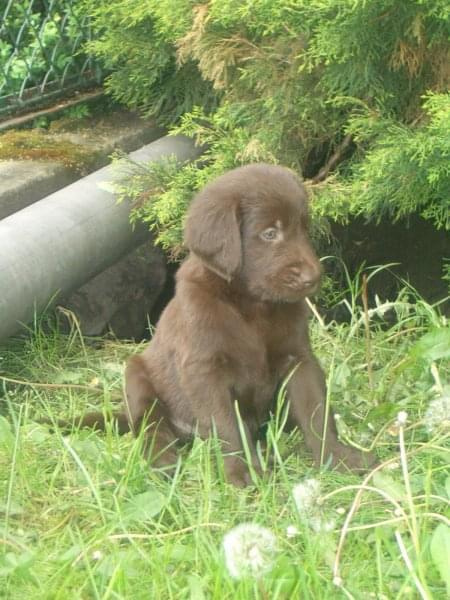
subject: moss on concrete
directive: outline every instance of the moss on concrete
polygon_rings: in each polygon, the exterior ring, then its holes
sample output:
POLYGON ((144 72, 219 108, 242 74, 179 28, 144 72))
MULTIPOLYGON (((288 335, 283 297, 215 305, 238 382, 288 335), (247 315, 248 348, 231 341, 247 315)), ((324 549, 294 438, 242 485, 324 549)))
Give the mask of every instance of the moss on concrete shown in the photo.
POLYGON ((81 172, 98 158, 98 152, 90 146, 75 143, 61 136, 44 129, 27 129, 23 130, 13 129, 0 135, 0 160, 29 160, 56 161, 67 167, 81 172))

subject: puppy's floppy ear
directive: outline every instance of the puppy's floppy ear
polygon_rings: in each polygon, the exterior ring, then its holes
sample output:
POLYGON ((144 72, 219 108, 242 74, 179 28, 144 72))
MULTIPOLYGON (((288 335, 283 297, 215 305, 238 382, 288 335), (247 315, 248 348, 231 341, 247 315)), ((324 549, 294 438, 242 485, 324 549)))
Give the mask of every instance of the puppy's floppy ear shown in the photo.
POLYGON ((241 267, 241 240, 239 216, 239 200, 227 190, 213 184, 207 187, 195 197, 190 206, 185 224, 184 235, 185 246, 203 260, 208 268, 229 282, 241 267))

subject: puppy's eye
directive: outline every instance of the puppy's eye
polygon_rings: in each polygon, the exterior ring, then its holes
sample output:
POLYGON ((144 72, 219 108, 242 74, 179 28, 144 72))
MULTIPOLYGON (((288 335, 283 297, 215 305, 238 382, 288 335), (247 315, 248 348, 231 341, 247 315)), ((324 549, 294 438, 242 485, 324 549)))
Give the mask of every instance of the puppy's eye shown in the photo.
POLYGON ((260 233, 260 237, 265 241, 274 241, 280 238, 280 233, 278 229, 274 227, 270 227, 260 233))

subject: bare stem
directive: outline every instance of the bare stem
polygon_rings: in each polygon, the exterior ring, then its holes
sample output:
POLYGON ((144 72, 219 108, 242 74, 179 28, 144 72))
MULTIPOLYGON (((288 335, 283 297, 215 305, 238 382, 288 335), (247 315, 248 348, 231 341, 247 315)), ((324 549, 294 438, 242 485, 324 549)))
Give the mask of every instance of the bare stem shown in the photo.
POLYGON ((364 318, 366 341, 366 358, 369 384, 370 389, 373 393, 374 388, 374 384, 372 364, 372 350, 370 334, 370 323, 368 303, 368 283, 366 274, 364 273, 362 277, 362 299, 364 311, 364 318))
POLYGON ((323 167, 319 171, 316 176, 312 177, 312 183, 315 184, 319 183, 325 180, 331 170, 333 170, 338 163, 341 162, 344 153, 350 144, 352 140, 352 134, 347 134, 323 167))

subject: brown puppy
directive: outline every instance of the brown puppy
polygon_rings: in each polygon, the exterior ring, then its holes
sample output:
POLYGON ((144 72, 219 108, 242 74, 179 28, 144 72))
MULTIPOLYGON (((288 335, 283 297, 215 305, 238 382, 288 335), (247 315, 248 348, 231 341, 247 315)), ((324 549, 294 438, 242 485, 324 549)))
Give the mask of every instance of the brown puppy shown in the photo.
POLYGON ((224 459, 227 479, 239 487, 250 483, 249 471, 242 458, 242 445, 234 405, 237 401, 256 466, 255 437, 260 426, 269 416, 277 388, 293 367, 298 365, 288 384, 288 426, 299 426, 316 462, 320 461, 322 437, 325 432, 324 459, 339 467, 361 468, 365 462, 362 454, 338 442, 332 414, 328 418, 324 432, 325 398, 326 393, 324 375, 311 349, 308 334, 308 309, 304 298, 317 290, 321 273, 321 266, 308 238, 308 210, 305 190, 293 173, 284 167, 254 164, 232 170, 206 186, 193 200, 188 213, 185 230, 185 242, 190 254, 178 271, 176 293, 161 316, 154 338, 144 352, 129 359, 126 371, 126 403, 130 427, 136 434, 145 422, 147 443, 157 465, 173 464, 177 460, 173 441, 187 439, 196 433, 205 438, 215 428, 227 454, 224 459))

